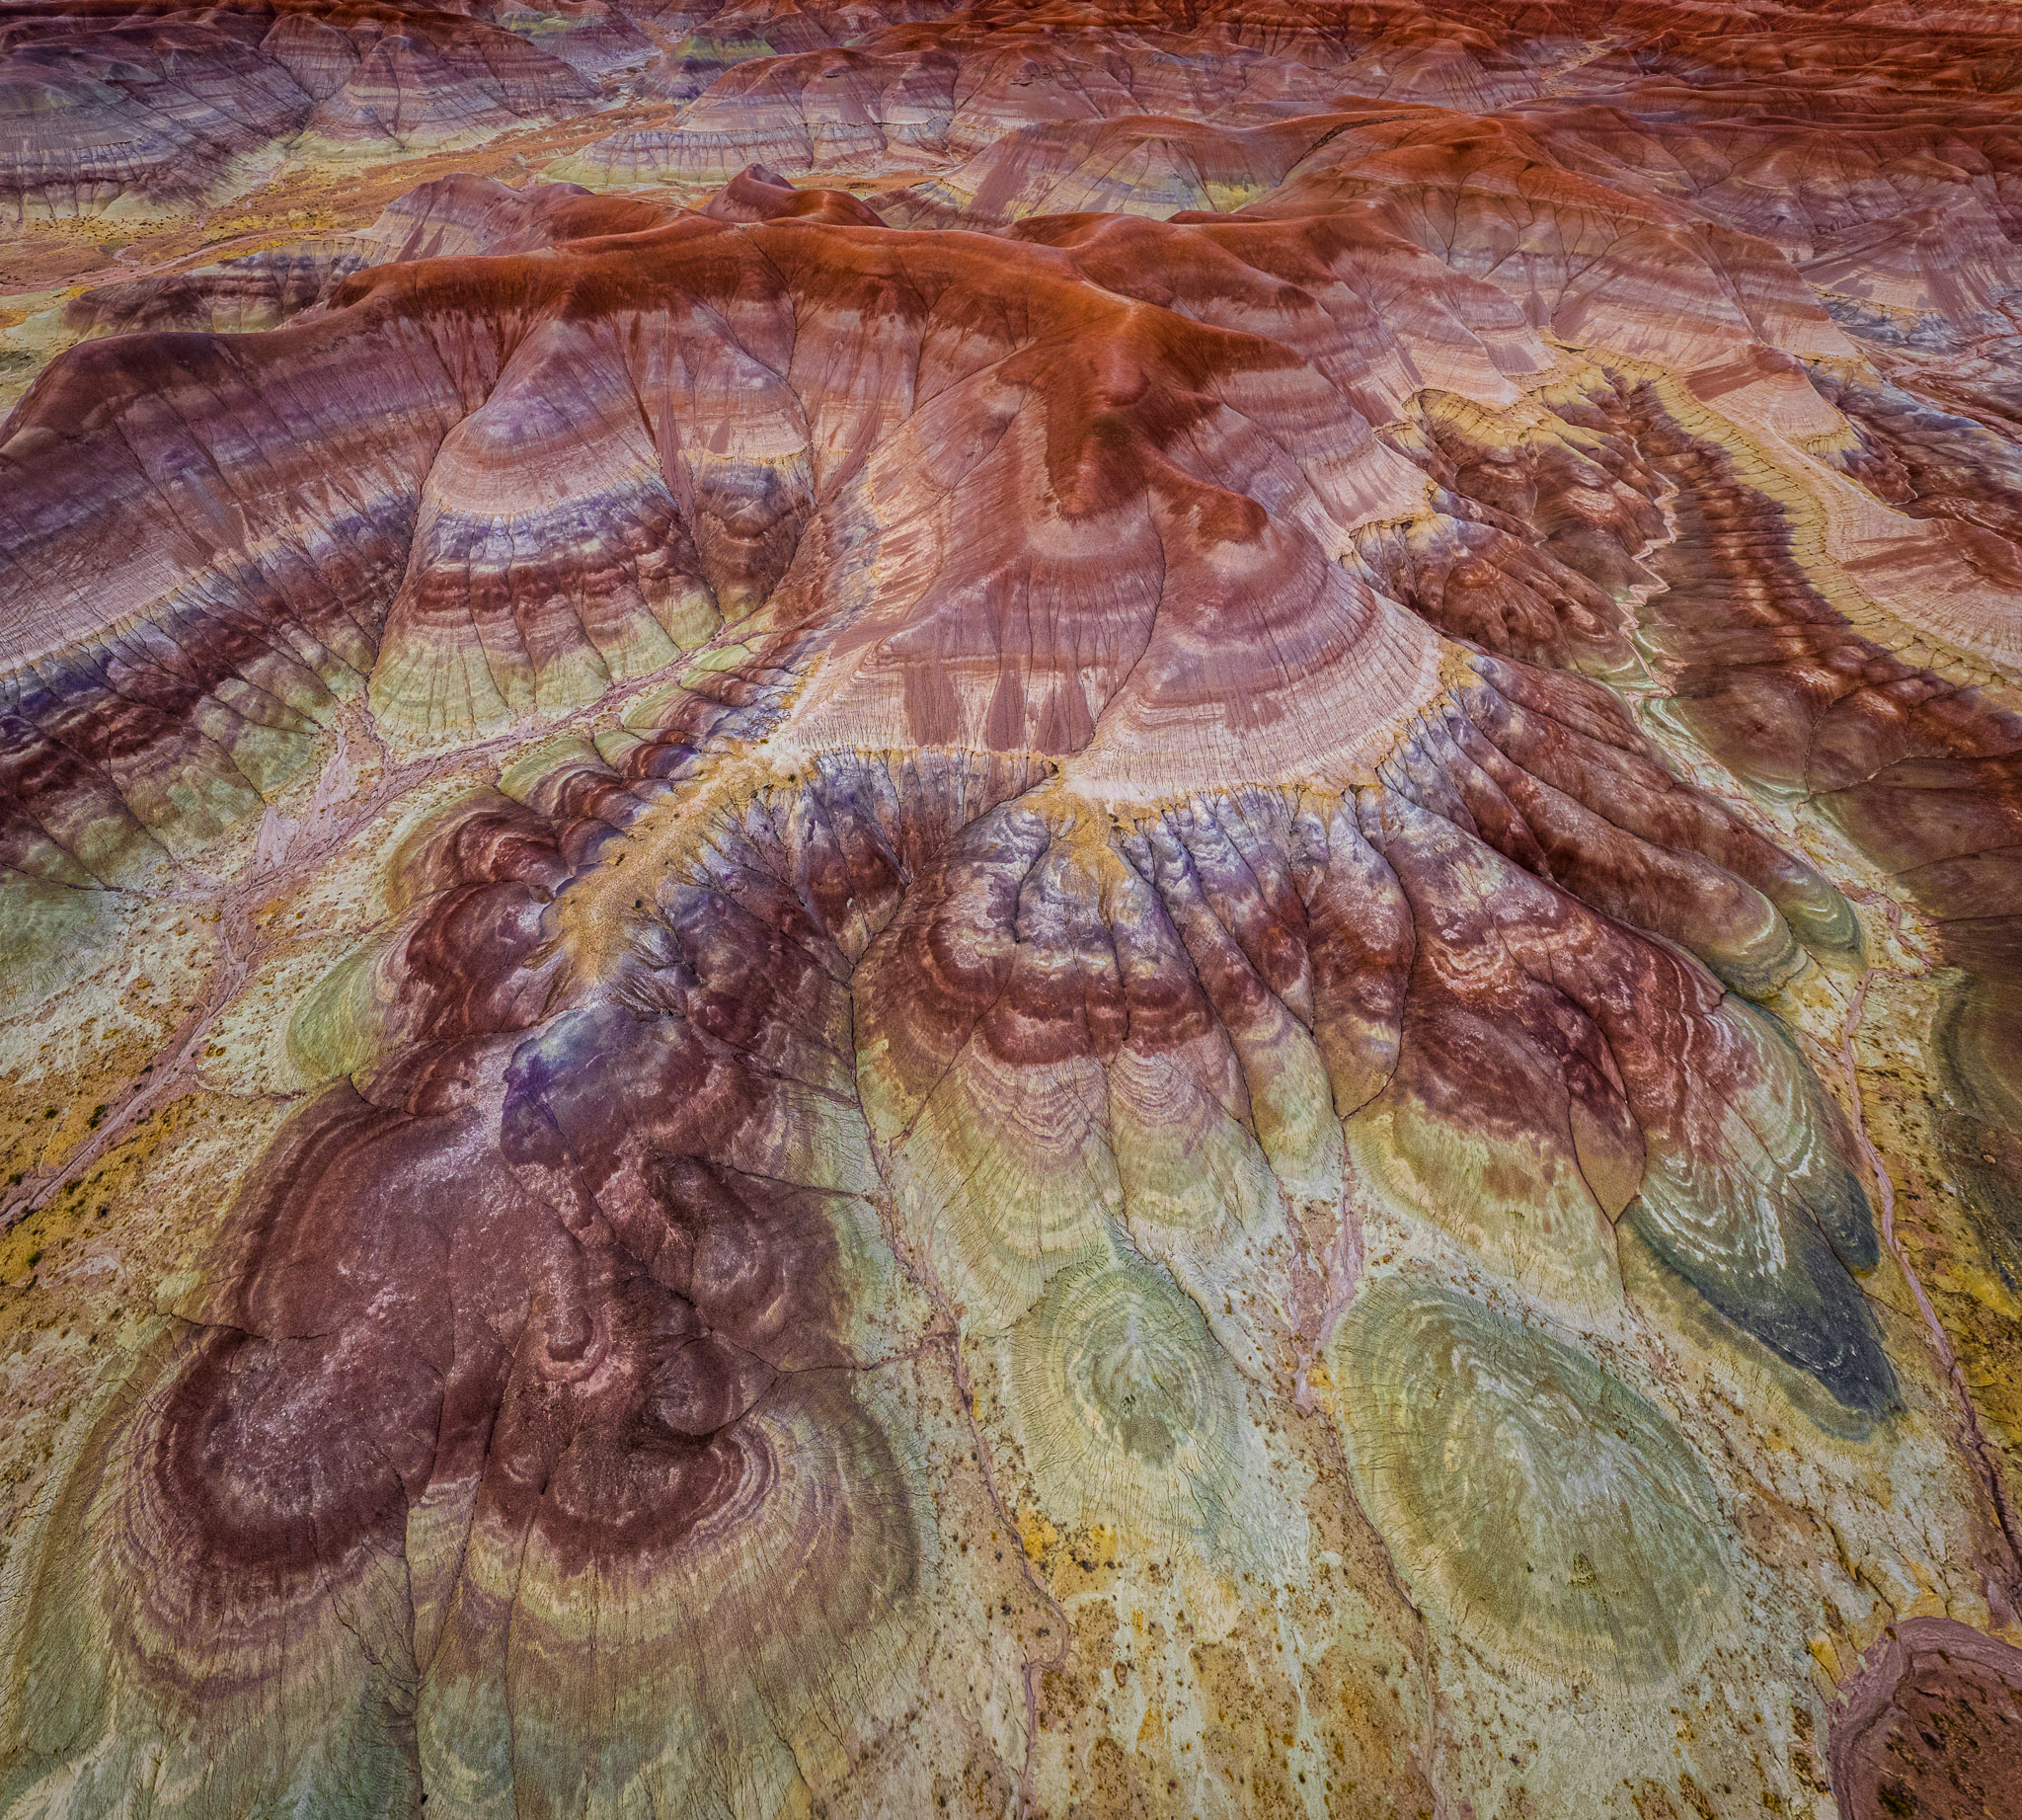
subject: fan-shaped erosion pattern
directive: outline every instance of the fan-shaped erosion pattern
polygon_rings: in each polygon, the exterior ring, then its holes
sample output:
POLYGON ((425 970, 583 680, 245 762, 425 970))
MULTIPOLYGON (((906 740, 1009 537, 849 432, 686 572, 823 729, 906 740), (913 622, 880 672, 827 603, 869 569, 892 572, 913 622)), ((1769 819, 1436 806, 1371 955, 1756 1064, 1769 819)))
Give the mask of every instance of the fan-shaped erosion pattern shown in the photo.
POLYGON ((2022 839, 2022 490, 2011 313, 2022 286, 2017 24, 1998 8, 1205 4, 406 6, 31 4, 0 18, 0 1815, 1594 1815, 2013 1816, 2022 1650, 2022 958, 2012 891, 2022 839))

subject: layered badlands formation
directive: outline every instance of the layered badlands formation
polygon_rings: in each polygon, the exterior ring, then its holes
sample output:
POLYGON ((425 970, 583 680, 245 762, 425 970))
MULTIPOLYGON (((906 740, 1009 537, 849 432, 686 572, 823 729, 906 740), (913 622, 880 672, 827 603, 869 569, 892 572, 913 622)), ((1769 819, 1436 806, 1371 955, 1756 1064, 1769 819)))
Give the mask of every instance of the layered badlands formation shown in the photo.
POLYGON ((433 173, 374 219, 71 294, 61 353, 0 425, 0 1131, 9 1149, 0 1810, 12 1815, 991 1813, 1990 1817, 2022 1812, 2022 385, 2010 302, 2022 286, 2022 28, 2006 7, 1223 3, 1015 6, 151 7, 0 9, 0 188, 23 221, 178 220, 314 165, 515 139, 546 181, 433 173))

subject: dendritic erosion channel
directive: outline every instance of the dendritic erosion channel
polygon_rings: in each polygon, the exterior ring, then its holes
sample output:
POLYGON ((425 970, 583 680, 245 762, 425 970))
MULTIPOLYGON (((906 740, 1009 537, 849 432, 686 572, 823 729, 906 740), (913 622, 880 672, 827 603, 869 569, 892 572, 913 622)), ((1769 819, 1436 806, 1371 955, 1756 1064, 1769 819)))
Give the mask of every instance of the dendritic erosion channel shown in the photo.
POLYGON ((1282 1816, 1413 1820, 2018 1820, 2022 1779, 2022 13, 2007 5, 1431 0, 708 0, 0 2, 0 1818, 1282 1816))

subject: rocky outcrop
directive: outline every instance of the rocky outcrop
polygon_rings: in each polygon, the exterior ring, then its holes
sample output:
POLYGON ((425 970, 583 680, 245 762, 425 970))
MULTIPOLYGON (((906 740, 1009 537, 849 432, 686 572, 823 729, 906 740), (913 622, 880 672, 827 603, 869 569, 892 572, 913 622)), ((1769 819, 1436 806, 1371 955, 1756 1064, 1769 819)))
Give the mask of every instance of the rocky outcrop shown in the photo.
POLYGON ((1833 1732, 1833 1780, 1851 1814, 1859 1816, 1930 1811, 1998 1813, 2022 1762, 2022 1722, 2016 1719, 2016 1693, 2022 1686, 2022 1653, 1957 1622, 1921 1617, 1892 1627, 1850 1682, 1833 1732))

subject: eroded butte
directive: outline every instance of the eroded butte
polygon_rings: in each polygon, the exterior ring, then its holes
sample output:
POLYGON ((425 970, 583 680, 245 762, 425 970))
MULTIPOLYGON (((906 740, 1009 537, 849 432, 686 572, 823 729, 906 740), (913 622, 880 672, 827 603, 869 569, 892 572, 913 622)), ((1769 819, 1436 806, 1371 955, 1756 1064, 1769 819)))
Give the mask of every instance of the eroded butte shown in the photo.
POLYGON ((2022 1810, 2022 16, 2005 6, 1099 0, 1096 4, 0 4, 0 1816, 1266 1815, 2013 1820, 2022 1810))

